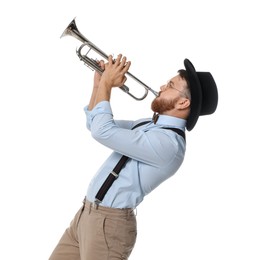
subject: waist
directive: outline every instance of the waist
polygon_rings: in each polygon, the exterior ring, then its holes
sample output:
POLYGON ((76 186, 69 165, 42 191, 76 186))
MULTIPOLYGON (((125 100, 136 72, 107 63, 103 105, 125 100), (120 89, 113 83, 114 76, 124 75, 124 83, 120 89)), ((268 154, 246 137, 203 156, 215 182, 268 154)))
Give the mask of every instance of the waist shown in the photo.
POLYGON ((134 209, 132 208, 122 208, 124 209, 118 208, 114 208, 101 206, 89 201, 85 198, 83 202, 84 203, 84 207, 90 211, 95 211, 99 213, 104 215, 108 215, 111 217, 119 217, 123 218, 132 216, 136 215, 134 213, 134 209))

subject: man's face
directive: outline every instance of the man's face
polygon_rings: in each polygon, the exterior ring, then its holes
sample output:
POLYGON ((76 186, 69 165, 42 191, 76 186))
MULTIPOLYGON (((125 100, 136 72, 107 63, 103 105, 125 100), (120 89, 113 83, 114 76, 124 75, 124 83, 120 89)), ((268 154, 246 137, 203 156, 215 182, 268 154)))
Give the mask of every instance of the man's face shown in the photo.
POLYGON ((164 114, 174 109, 176 104, 184 95, 184 90, 187 84, 185 80, 178 75, 176 75, 176 76, 170 79, 167 84, 163 85, 160 89, 159 96, 154 99, 151 105, 152 111, 160 114, 164 114))

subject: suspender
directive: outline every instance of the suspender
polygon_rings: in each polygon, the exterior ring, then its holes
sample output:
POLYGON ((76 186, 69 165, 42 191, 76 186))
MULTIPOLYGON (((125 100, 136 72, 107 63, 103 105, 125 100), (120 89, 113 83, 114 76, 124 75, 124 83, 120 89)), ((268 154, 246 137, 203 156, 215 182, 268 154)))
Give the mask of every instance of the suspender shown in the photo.
MULTIPOLYGON (((124 166, 129 158, 128 156, 123 155, 117 164, 108 176, 96 195, 95 199, 95 203, 98 205, 101 203, 110 187, 111 187, 113 183, 118 177, 121 170, 124 166)), ((184 138, 185 141, 185 132, 177 128, 169 128, 163 127, 163 129, 166 129, 171 130, 175 132, 184 138)), ((132 130, 138 127, 148 123, 152 121, 145 121, 135 125, 132 129, 132 130)))

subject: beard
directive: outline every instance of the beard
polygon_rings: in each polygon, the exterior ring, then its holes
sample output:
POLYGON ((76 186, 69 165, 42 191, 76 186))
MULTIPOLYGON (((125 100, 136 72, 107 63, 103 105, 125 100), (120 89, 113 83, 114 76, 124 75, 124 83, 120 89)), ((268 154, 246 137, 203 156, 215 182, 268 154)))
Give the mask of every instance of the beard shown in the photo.
POLYGON ((172 100, 165 100, 159 97, 158 97, 154 99, 151 104, 151 108, 155 113, 162 114, 167 111, 174 109, 176 103, 179 99, 179 97, 175 98, 172 100))

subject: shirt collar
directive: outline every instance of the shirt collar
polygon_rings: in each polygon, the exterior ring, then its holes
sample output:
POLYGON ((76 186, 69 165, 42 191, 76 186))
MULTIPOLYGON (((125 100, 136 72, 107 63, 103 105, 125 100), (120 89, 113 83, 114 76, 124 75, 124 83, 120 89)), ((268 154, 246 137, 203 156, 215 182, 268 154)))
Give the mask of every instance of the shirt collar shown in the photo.
POLYGON ((171 116, 165 115, 159 115, 158 120, 157 119, 156 125, 165 126, 173 127, 182 129, 184 130, 186 126, 187 121, 184 119, 179 118, 171 116))

